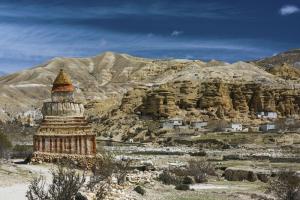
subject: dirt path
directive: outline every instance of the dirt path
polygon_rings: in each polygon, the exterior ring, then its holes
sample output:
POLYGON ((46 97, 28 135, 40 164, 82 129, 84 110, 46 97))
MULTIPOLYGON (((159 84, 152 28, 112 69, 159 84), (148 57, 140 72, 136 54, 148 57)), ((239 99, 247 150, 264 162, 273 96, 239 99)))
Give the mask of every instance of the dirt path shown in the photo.
POLYGON ((39 165, 25 165, 5 164, 1 166, 0 171, 0 195, 1 193, 0 199, 7 200, 26 200, 26 192, 28 188, 30 181, 33 177, 41 175, 45 177, 47 181, 51 180, 51 176, 50 172, 51 166, 39 165))

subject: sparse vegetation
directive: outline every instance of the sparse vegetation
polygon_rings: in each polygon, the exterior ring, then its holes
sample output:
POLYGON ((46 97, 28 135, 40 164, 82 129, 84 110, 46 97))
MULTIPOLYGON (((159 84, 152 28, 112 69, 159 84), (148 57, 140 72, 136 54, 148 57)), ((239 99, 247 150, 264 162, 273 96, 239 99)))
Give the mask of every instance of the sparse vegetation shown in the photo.
POLYGON ((200 183, 206 182, 208 181, 207 179, 209 175, 214 176, 216 175, 215 170, 215 168, 213 164, 204 159, 193 159, 188 161, 188 166, 186 167, 187 168, 174 170, 175 174, 179 176, 185 176, 185 177, 189 176, 194 178, 195 182, 200 183))
POLYGON ((194 177, 196 182, 199 183, 207 182, 207 176, 209 175, 214 176, 216 175, 215 168, 213 164, 204 159, 194 159, 187 162, 189 163, 188 166, 187 171, 188 175, 189 175, 194 177))
POLYGON ((125 178, 128 173, 130 169, 130 165, 133 161, 129 159, 128 160, 116 161, 113 155, 109 153, 102 150, 101 154, 102 156, 101 158, 97 159, 92 169, 93 175, 88 185, 89 189, 97 194, 96 195, 97 200, 101 200, 105 198, 107 196, 109 187, 112 183, 112 177, 115 176, 118 184, 122 184, 125 182, 125 178))
POLYGON ((164 171, 159 175, 158 180, 162 182, 163 184, 170 185, 175 185, 180 184, 181 181, 179 177, 175 175, 175 174, 165 170, 166 171, 164 171))
POLYGON ((59 200, 74 199, 75 196, 84 183, 85 181, 85 174, 80 174, 73 169, 68 168, 60 166, 57 169, 52 171, 52 181, 48 187, 45 187, 46 183, 44 178, 42 176, 35 178, 31 183, 27 192, 26 196, 28 200, 59 200))
POLYGON ((8 156, 8 152, 12 147, 12 145, 10 141, 6 135, 2 133, 0 133, 0 158, 3 158, 8 156))
POLYGON ((175 189, 178 190, 184 190, 185 191, 190 189, 189 185, 187 184, 178 184, 180 185, 176 185, 175 189))
POLYGON ((145 189, 140 186, 138 186, 134 188, 134 192, 135 191, 140 194, 143 195, 146 193, 145 189))
POLYGON ((12 150, 12 158, 25 158, 29 157, 32 153, 33 151, 33 147, 29 145, 18 145, 18 144, 14 146, 12 150))
POLYGON ((203 183, 208 181, 208 179, 207 179, 209 175, 215 176, 216 175, 215 168, 212 164, 204 159, 193 159, 188 161, 188 163, 187 167, 183 168, 179 168, 168 171, 162 171, 164 172, 159 175, 159 181, 167 185, 176 185, 187 184, 191 184, 195 181, 197 183, 203 183))
POLYGON ((268 186, 267 187, 267 192, 272 193, 280 200, 298 200, 300 195, 300 177, 296 175, 296 173, 292 171, 285 171, 281 173, 280 173, 277 178, 269 182, 268 186))
POLYGON ((228 125, 228 122, 225 120, 212 120, 208 122, 208 124, 207 128, 208 128, 214 131, 219 132, 224 130, 224 127, 225 129, 228 125))

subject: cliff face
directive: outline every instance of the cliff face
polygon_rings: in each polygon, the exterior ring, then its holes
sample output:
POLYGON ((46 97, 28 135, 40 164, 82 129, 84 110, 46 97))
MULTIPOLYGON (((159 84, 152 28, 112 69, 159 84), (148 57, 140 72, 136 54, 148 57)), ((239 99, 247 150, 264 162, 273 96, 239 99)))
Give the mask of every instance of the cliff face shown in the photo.
POLYGON ((146 140, 151 140, 159 136, 159 123, 158 119, 163 119, 176 117, 180 117, 188 121, 199 120, 210 120, 221 119, 251 124, 263 123, 257 116, 257 112, 264 111, 277 112, 279 117, 299 117, 300 113, 300 89, 276 87, 276 88, 260 83, 252 83, 248 82, 242 83, 226 83, 219 79, 215 79, 209 82, 202 82, 189 80, 185 80, 165 83, 159 86, 145 87, 138 87, 133 89, 126 93, 119 107, 102 119, 96 126, 99 135, 105 135, 109 134, 116 139, 124 140, 131 138, 146 140), (153 133, 158 134, 153 137, 153 133))
POLYGON ((219 80, 212 82, 206 82, 200 83, 189 81, 177 82, 173 84, 166 84, 157 89, 151 89, 142 93, 137 93, 138 90, 128 93, 123 100, 121 106, 121 110, 130 113, 134 113, 141 112, 142 115, 149 116, 156 118, 166 118, 178 116, 189 117, 192 113, 196 116, 201 116, 205 118, 222 119, 250 119, 258 112, 264 111, 277 112, 279 116, 287 117, 300 114, 300 99, 299 94, 300 90, 283 88, 278 89, 270 88, 258 83, 224 83, 219 80), (138 100, 139 103, 132 103, 138 100))

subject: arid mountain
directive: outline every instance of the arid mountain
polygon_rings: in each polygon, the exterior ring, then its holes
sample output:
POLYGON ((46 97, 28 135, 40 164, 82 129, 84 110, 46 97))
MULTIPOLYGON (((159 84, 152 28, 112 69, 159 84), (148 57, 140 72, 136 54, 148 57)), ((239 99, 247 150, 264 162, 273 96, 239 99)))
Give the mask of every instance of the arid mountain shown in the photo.
MULTIPOLYGON (((77 96, 81 102, 88 103, 93 102, 100 107, 99 112, 104 111, 119 103, 123 94, 128 90, 139 84, 156 83, 165 82, 169 79, 173 79, 172 76, 184 68, 191 67, 200 67, 206 64, 200 61, 174 60, 153 60, 138 58, 123 54, 119 54, 108 52, 98 56, 87 58, 56 58, 33 68, 9 75, 4 77, 0 77, 0 114, 2 119, 8 119, 8 116, 14 116, 18 113, 36 109, 41 107, 42 102, 50 98, 51 85, 60 68, 64 68, 66 72, 70 74, 76 87, 77 96)), ((95 110, 97 111, 97 105, 95 110)))
POLYGON ((300 115, 300 85, 294 80, 286 80, 274 75, 251 63, 239 62, 231 64, 217 61, 205 62, 198 60, 154 60, 134 57, 124 54, 107 52, 98 56, 87 58, 56 58, 39 66, 0 78, 0 114, 2 120, 10 120, 22 112, 26 115, 38 115, 42 102, 49 100, 50 96, 51 85, 60 68, 64 68, 66 72, 70 74, 76 87, 77 98, 85 104, 89 115, 96 124, 100 122, 97 127, 98 133, 111 133, 123 137, 133 132, 136 137, 138 129, 142 133, 148 122, 140 119, 141 115, 156 119, 173 117, 177 116, 191 120, 224 119, 228 120, 249 122, 256 118, 255 113, 261 111, 275 111, 281 116, 300 115))
POLYGON ((296 50, 292 50, 284 52, 274 56, 262 59, 263 60, 254 61, 254 63, 262 67, 267 71, 277 76, 281 77, 285 79, 291 79, 295 80, 300 78, 300 49, 294 49, 296 50))

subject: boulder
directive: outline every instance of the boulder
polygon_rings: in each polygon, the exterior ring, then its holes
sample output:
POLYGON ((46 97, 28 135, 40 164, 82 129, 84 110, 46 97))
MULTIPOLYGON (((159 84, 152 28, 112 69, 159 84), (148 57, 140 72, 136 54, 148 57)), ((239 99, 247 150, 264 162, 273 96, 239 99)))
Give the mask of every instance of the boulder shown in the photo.
POLYGON ((270 178, 270 174, 261 173, 257 173, 257 177, 259 181, 260 180, 262 182, 267 183, 268 182, 270 178))
POLYGON ((298 191, 293 194, 293 199, 295 200, 300 199, 300 191, 298 191))
POLYGON ((134 188, 134 192, 135 191, 140 194, 143 195, 146 193, 145 189, 140 186, 138 186, 134 188))
POLYGON ((87 200, 89 199, 85 196, 87 195, 82 194, 84 193, 78 192, 75 197, 75 200, 87 200))
POLYGON ((196 183, 204 183, 208 182, 207 175, 205 173, 201 173, 203 174, 200 174, 194 177, 196 183))
POLYGON ((247 180, 251 182, 253 182, 257 180, 257 176, 254 172, 253 170, 249 169, 230 168, 227 168, 224 173, 225 179, 231 181, 240 181, 247 180))
POLYGON ((194 177, 190 176, 185 176, 182 181, 183 184, 194 184, 195 182, 194 177))
POLYGON ((178 184, 180 185, 176 185, 175 188, 177 190, 181 190, 185 191, 190 189, 190 186, 187 184, 178 184))

